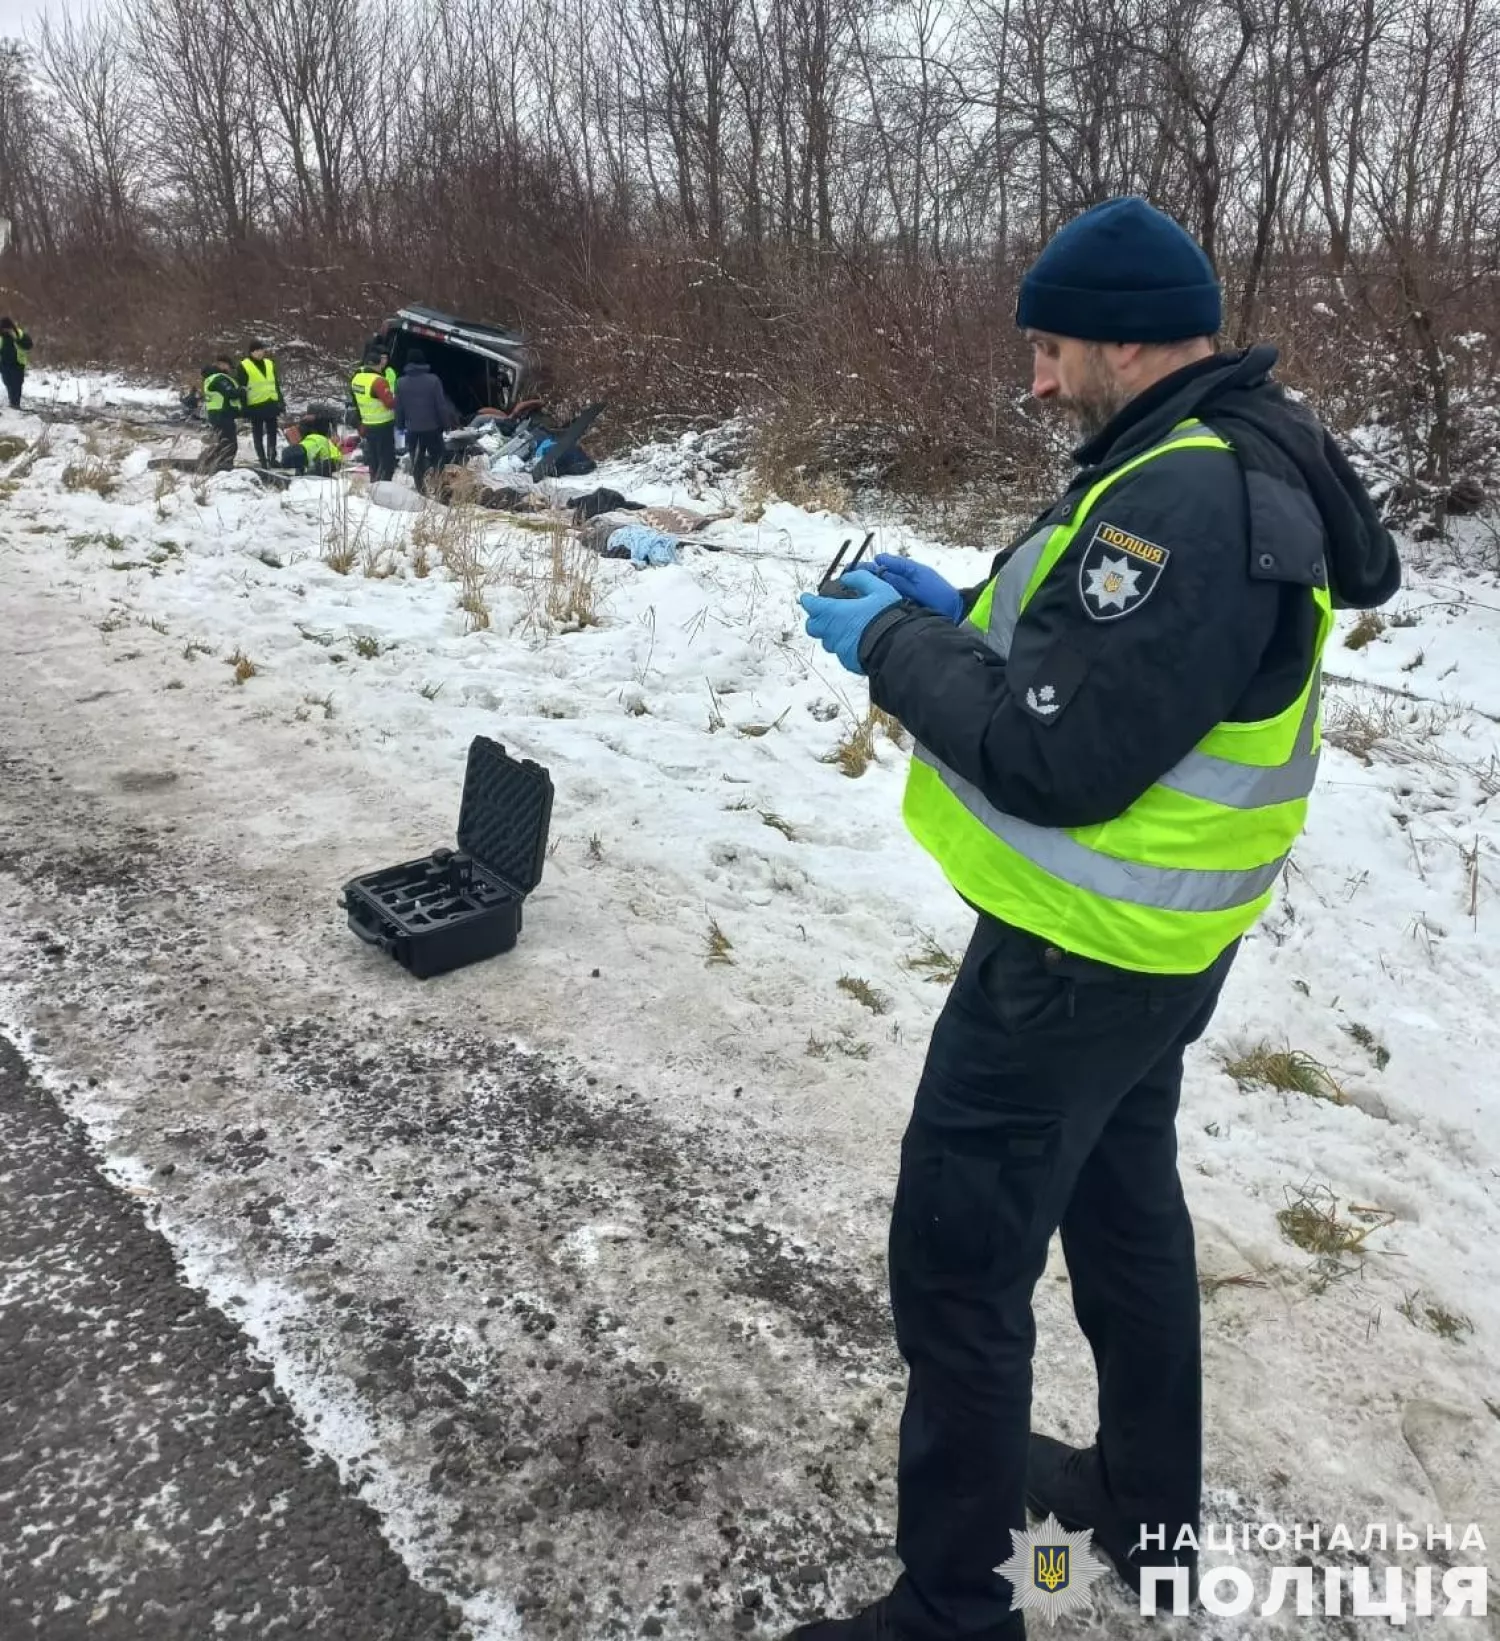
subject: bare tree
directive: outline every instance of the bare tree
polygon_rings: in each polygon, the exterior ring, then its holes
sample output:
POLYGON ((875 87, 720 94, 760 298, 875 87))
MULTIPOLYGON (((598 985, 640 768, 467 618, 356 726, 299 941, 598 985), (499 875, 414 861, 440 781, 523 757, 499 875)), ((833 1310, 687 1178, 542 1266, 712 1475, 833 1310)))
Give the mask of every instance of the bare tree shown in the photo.
POLYGON ((106 11, 78 18, 66 13, 46 18, 37 36, 36 61, 60 116, 50 127, 57 158, 67 181, 69 198, 83 230, 103 243, 118 245, 135 237, 142 227, 139 217, 146 168, 139 95, 125 50, 126 26, 120 14, 106 11))
POLYGON ((237 247, 250 238, 254 212, 261 201, 260 172, 254 134, 258 92, 231 12, 218 0, 132 0, 126 15, 130 30, 131 62, 152 94, 151 144, 154 174, 180 202, 192 238, 199 246, 223 240, 237 247))
POLYGON ((26 51, 18 41, 0 39, 0 215, 10 224, 10 247, 21 257, 30 252, 49 253, 54 249, 49 194, 43 174, 43 116, 31 84, 31 70, 26 51))

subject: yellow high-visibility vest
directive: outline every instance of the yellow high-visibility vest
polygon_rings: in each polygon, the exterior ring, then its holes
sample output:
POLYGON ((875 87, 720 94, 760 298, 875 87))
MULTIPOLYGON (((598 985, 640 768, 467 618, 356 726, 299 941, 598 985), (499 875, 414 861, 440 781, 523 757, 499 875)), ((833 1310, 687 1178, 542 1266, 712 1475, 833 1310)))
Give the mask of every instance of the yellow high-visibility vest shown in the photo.
POLYGON ((262 361, 257 361, 248 356, 240 362, 246 377, 246 403, 251 408, 280 401, 280 392, 274 360, 268 357, 262 361))
POLYGON ((326 436, 318 433, 306 433, 301 440, 301 446, 306 452, 309 466, 318 461, 326 461, 335 466, 341 465, 343 452, 326 436))
POLYGON ((380 401, 373 391, 375 382, 381 379, 381 373, 371 369, 363 369, 352 376, 350 384, 362 426, 369 427, 384 425, 395 421, 395 411, 380 401))
MULTIPOLYGON (((1131 971, 1192 974, 1203 970, 1259 919, 1305 822, 1321 746, 1321 656, 1334 620, 1327 587, 1308 589, 1318 613, 1317 637, 1309 673, 1295 701, 1270 719, 1221 723, 1119 817, 1096 825, 1066 829, 1039 826, 996 808, 980 790, 919 745, 914 752, 902 812, 915 839, 933 855, 958 893, 985 912, 1075 954, 1131 971)), ((1160 443, 1094 483, 1064 523, 1042 528, 1013 553, 966 617, 998 655, 1007 656, 1018 618, 1111 486, 1146 462, 1178 450, 1232 448, 1202 424, 1186 422, 1160 443)))

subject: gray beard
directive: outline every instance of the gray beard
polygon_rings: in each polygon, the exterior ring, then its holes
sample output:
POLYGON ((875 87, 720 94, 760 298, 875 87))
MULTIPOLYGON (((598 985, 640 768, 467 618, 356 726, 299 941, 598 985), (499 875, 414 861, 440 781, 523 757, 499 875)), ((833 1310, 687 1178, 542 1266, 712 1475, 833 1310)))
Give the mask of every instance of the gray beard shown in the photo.
POLYGON ((1111 396, 1107 398, 1095 398, 1088 400, 1071 400, 1065 407, 1076 427, 1082 441, 1086 442, 1099 434, 1110 423, 1127 401, 1124 397, 1111 396))

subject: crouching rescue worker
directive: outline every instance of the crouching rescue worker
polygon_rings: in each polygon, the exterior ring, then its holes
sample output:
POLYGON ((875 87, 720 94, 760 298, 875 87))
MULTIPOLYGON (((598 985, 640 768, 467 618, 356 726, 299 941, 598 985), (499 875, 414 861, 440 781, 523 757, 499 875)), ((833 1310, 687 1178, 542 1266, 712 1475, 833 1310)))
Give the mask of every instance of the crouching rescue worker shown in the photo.
POLYGON ((381 481, 393 478, 396 466, 395 432, 396 428, 395 390, 392 384, 392 373, 384 365, 385 354, 373 353, 367 355, 364 365, 350 379, 350 391, 355 403, 371 481, 381 481))
POLYGON ((1372 608, 1390 599, 1401 579, 1395 545, 1332 438, 1271 379, 1275 349, 1216 353, 1221 293, 1201 247, 1146 202, 1128 197, 1097 206, 1060 231, 1022 282, 1017 319, 1034 351, 1033 394, 1067 412, 1083 435, 1072 484, 996 561, 986 584, 961 593, 928 568, 886 555, 843 578, 852 598, 802 597, 808 628, 916 739, 903 816, 978 919, 960 970, 932 1036, 903 1144, 889 1242, 892 1317, 910 1377, 899 1446, 897 1547, 904 1569, 891 1594, 856 1615, 801 1626, 799 1641, 1020 1641, 1026 1630, 1012 1596, 1032 1587, 1025 1511, 1094 1533, 1093 1547, 1138 1589, 1143 1566, 1194 1562, 1180 1528, 1200 1529, 1201 1399, 1199 1296, 1192 1226, 1177 1171, 1174 1127, 1186 1048, 1206 1030, 1241 939, 1264 911, 1305 819, 1320 750, 1320 659, 1337 607, 1372 608), (1059 1227, 1077 1316, 1098 1373, 1097 1439, 1083 1450, 1029 1432, 1035 1286, 1059 1227))
POLYGON ((286 426, 287 447, 282 453, 280 465, 283 469, 306 476, 327 478, 335 476, 340 469, 343 458, 340 448, 327 433, 317 429, 305 430, 301 423, 293 422, 286 426))
POLYGON ((226 471, 235 465, 238 449, 236 413, 243 408, 243 390, 236 374, 234 365, 227 355, 219 355, 213 364, 203 366, 201 397, 205 416, 213 435, 202 464, 206 472, 226 471))

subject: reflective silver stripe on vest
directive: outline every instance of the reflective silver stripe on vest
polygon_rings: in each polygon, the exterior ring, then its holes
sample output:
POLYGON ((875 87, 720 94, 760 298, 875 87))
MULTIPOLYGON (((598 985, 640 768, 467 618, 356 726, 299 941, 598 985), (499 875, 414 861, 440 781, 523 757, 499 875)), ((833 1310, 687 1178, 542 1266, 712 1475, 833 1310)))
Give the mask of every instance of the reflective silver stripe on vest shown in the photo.
POLYGON ((1170 911, 1219 913, 1250 903, 1273 886, 1285 862, 1285 855, 1266 865, 1240 871, 1215 871, 1176 867, 1165 868, 1124 861, 1103 854, 1078 843, 1061 830, 1031 824, 994 807, 975 786, 951 770, 920 745, 914 755, 935 770, 952 793, 976 819, 1028 861, 1068 884, 1116 901, 1170 911))
POLYGON ((1048 523, 1024 541, 1008 559, 996 580, 986 638, 989 646, 1007 660, 1012 637, 1019 619, 1025 590, 1048 541, 1057 525, 1048 523))
MULTIPOLYGON (((1049 519, 1017 548, 1000 571, 995 587, 986 637, 988 643, 1003 659, 1007 659, 1028 583, 1051 536, 1058 528, 1078 529, 1093 512, 1092 506, 1075 525, 1072 515, 1049 519)), ((1198 437, 1209 431, 1203 423, 1191 422, 1174 430, 1168 438, 1150 452, 1152 456, 1170 449, 1180 440, 1198 437)), ((1123 466, 1108 481, 1124 476, 1123 466)))
POLYGON ((1194 750, 1155 783, 1189 796, 1234 809, 1248 810, 1304 799, 1314 790, 1320 755, 1312 749, 1320 702, 1321 667, 1314 674, 1293 752, 1286 763, 1269 767, 1246 765, 1194 750))

